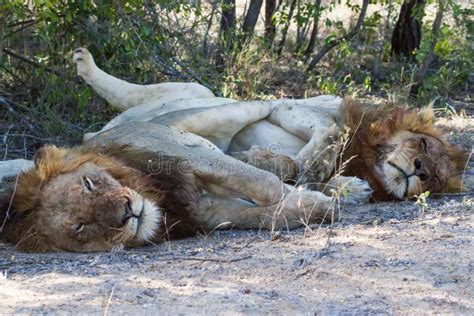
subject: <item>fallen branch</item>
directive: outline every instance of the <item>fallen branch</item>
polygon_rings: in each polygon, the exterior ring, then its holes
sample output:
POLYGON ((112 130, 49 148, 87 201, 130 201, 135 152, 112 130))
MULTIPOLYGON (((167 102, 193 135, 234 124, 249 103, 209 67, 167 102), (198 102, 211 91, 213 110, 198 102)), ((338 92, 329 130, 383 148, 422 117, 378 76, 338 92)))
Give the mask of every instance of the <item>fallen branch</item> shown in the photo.
POLYGON ((181 61, 175 57, 172 57, 171 60, 177 65, 190 77, 195 80, 200 84, 206 87, 212 91, 215 91, 215 87, 212 86, 207 83, 197 74, 191 69, 188 67, 181 61))
MULTIPOLYGON (((36 256, 35 258, 28 256, 17 255, 14 259, 8 258, 0 258, 0 270, 9 269, 13 267, 19 267, 38 263, 39 262, 50 262, 55 261, 59 264, 67 262, 72 262, 86 266, 91 266, 91 260, 94 259, 92 255, 88 254, 81 254, 65 253, 60 255, 50 254, 36 256)), ((153 259, 156 261, 168 261, 173 260, 194 261, 207 262, 230 263, 241 261, 251 258, 252 255, 237 258, 229 259, 194 257, 184 257, 169 255, 171 256, 162 256, 153 259)), ((133 252, 127 252, 124 254, 133 254, 133 252)))

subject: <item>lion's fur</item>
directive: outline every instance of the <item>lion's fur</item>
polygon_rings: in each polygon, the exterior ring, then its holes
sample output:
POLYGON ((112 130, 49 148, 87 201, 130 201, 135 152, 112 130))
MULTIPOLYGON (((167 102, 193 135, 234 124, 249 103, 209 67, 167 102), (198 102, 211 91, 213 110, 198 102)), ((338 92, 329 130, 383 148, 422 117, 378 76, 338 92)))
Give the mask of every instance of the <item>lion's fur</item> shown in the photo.
POLYGON ((384 188, 378 175, 374 173, 374 167, 380 159, 386 146, 396 133, 403 131, 408 131, 413 133, 427 135, 439 140, 442 144, 444 152, 452 163, 452 167, 449 171, 449 177, 442 192, 457 192, 462 190, 461 174, 465 168, 468 157, 467 153, 444 139, 442 131, 435 126, 435 115, 431 106, 416 110, 411 110, 406 107, 389 104, 377 107, 367 108, 357 101, 346 97, 343 103, 341 110, 345 123, 351 130, 351 142, 344 154, 344 160, 350 160, 345 173, 368 180, 374 190, 374 199, 379 200, 388 200, 393 199, 392 195, 388 194, 384 188))

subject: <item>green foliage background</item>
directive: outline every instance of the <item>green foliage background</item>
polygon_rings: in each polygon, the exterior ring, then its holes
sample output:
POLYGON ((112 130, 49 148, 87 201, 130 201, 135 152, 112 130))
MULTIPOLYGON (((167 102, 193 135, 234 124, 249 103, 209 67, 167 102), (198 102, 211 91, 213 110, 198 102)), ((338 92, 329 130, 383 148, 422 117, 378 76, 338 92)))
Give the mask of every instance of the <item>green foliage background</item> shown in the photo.
MULTIPOLYGON (((289 34, 283 55, 277 56, 259 29, 243 48, 230 47, 223 52, 219 50, 219 37, 220 1, 155 1, 133 0, 129 1, 81 0, 58 1, 50 0, 0 0, 0 42, 3 52, 0 62, 0 133, 6 135, 3 144, 5 157, 28 156, 43 142, 52 142, 63 144, 77 143, 84 132, 96 130, 116 113, 75 76, 71 51, 78 46, 86 46, 94 56, 99 67, 116 76, 135 83, 150 83, 166 81, 196 81, 209 87, 218 95, 244 99, 287 97, 305 97, 323 93, 340 95, 375 96, 398 102, 425 104, 436 99, 439 106, 449 106, 452 100, 468 101, 472 98, 474 42, 473 9, 450 0, 443 22, 441 36, 435 48, 436 59, 416 98, 410 100, 408 92, 415 74, 431 43, 431 30, 433 18, 428 15, 424 18, 423 40, 414 64, 390 59, 390 36, 400 5, 397 1, 377 0, 371 3, 390 13, 388 19, 377 10, 366 17, 361 31, 352 42, 344 42, 329 53, 314 71, 305 72, 306 65, 294 33, 289 34), (216 65, 216 54, 224 54, 224 67, 216 65), (35 65, 13 56, 11 52, 28 60, 33 61, 35 65)), ((360 6, 349 1, 344 4, 332 0, 318 8, 313 1, 300 0, 298 14, 288 19, 288 5, 282 5, 273 17, 278 29, 289 23, 298 28, 303 28, 318 14, 335 10, 343 4, 351 9, 356 17, 360 6)), ((317 48, 349 31, 343 21, 321 17, 317 48)), ((240 26, 242 16, 237 21, 240 26)))

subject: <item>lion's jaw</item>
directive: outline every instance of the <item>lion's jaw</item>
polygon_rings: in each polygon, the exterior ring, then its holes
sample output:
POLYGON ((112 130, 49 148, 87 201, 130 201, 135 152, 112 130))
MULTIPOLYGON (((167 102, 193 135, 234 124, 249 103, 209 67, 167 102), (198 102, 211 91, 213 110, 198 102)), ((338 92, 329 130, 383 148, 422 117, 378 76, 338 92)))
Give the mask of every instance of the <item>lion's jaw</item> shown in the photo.
POLYGON ((384 148, 381 160, 378 165, 378 172, 381 176, 384 187, 387 192, 400 199, 413 197, 427 191, 436 192, 440 192, 445 184, 449 176, 450 168, 450 162, 444 153, 443 144, 437 139, 428 135, 414 133, 407 131, 402 131, 395 134, 384 148))
POLYGON ((161 213, 157 205, 152 201, 148 199, 141 197, 140 201, 141 201, 140 205, 142 205, 138 207, 138 217, 131 217, 128 221, 127 225, 128 225, 131 232, 132 238, 135 242, 141 243, 150 241, 154 236, 159 227, 159 224, 161 220, 161 213))

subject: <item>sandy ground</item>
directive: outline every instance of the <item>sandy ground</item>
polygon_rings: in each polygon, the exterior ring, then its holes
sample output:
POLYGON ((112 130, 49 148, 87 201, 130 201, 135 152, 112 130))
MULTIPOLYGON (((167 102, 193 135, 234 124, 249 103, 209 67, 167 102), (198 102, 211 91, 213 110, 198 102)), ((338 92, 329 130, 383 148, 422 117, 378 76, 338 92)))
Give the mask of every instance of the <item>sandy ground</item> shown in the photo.
MULTIPOLYGON (((17 252, 9 245, 0 243, 0 314, 20 313, 25 314, 214 314, 401 314, 474 314, 474 195, 471 193, 430 199, 424 208, 413 201, 371 204, 359 206, 344 206, 342 220, 332 225, 318 225, 288 232, 271 233, 264 231, 225 231, 149 247, 129 250, 117 249, 111 252, 86 254, 54 253, 50 254, 30 254, 17 252)), ((474 120, 456 118, 441 122, 453 139, 468 148, 473 144, 474 120)), ((472 173, 468 172, 466 181, 472 183, 472 173)))
POLYGON ((422 215, 420 207, 412 202, 376 204, 346 208, 343 220, 331 227, 327 225, 274 234, 262 231, 227 231, 139 249, 90 254, 74 254, 60 253, 36 255, 15 252, 10 246, 0 244, 0 296, 0 312, 5 313, 56 313, 60 312, 92 314, 155 313, 216 314, 263 313, 281 314, 426 313, 474 314, 474 242, 473 201, 470 196, 454 199, 446 198, 430 201, 428 209, 422 215))

